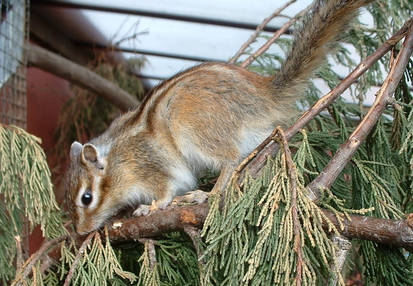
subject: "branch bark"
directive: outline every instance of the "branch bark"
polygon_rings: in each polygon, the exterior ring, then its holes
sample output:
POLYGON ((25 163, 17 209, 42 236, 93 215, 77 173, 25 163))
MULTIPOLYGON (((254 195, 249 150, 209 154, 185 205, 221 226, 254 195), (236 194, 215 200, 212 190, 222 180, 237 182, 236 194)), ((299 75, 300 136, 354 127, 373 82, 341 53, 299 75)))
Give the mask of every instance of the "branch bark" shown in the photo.
POLYGON ((27 42, 26 42, 25 47, 27 55, 28 65, 33 66, 54 74, 71 82, 87 89, 106 99, 122 110, 125 111, 139 105, 139 101, 134 97, 116 85, 107 80, 86 68, 45 49, 27 42))
MULTIPOLYGON (((116 227, 109 227, 109 237, 112 242, 117 243, 132 241, 142 238, 147 238, 156 237, 165 233, 173 231, 184 231, 185 227, 191 227, 202 228, 204 222, 209 210, 208 202, 203 204, 184 206, 171 206, 164 210, 159 210, 147 216, 135 217, 116 221, 116 227)), ((344 228, 341 231, 341 226, 333 212, 324 209, 323 212, 343 235, 349 238, 355 238, 373 241, 374 242, 399 247, 403 247, 413 253, 413 223, 407 219, 405 220, 398 220, 384 219, 358 215, 350 215, 350 220, 346 218, 343 219, 344 228)), ((323 228, 328 229, 327 223, 323 223, 323 228)))
POLYGON ((341 235, 333 235, 331 239, 334 244, 336 248, 336 250, 335 261, 336 265, 331 265, 331 274, 328 285, 330 285, 334 286, 339 284, 340 277, 334 273, 333 269, 337 266, 337 270, 341 273, 343 269, 348 253, 351 248, 351 242, 345 237, 341 235))
POLYGON ((158 236, 171 231, 184 231, 185 227, 189 226, 197 228, 202 228, 205 219, 209 211, 209 207, 207 203, 201 203, 203 204, 182 207, 172 206, 164 210, 161 210, 154 212, 147 216, 141 216, 128 219, 124 219, 117 221, 114 225, 119 227, 109 227, 109 236, 112 242, 123 242, 133 240, 144 237, 148 238, 158 236))

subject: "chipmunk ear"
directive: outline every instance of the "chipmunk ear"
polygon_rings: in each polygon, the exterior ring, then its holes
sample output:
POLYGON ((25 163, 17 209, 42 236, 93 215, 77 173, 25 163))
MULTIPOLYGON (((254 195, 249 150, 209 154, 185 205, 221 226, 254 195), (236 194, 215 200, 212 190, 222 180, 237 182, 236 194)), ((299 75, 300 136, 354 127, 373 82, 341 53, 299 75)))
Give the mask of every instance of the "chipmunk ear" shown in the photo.
POLYGON ((95 145, 88 143, 84 145, 83 145, 81 158, 82 162, 88 166, 92 166, 101 170, 105 169, 104 168, 104 164, 103 160, 99 154, 98 150, 95 145))
POLYGON ((83 145, 80 143, 76 141, 74 141, 71 146, 70 151, 70 160, 74 160, 78 158, 82 151, 83 145))

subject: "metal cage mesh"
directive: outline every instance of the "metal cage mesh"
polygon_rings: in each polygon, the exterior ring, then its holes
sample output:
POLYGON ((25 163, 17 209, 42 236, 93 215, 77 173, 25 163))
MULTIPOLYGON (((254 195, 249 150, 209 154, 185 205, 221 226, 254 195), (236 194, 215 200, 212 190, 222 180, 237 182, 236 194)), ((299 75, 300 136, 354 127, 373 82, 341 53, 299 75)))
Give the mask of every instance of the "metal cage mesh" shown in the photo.
POLYGON ((24 49, 24 44, 29 34, 28 30, 29 0, 0 0, 1 5, 0 34, 0 122, 4 124, 12 124, 26 129, 26 61, 24 49))

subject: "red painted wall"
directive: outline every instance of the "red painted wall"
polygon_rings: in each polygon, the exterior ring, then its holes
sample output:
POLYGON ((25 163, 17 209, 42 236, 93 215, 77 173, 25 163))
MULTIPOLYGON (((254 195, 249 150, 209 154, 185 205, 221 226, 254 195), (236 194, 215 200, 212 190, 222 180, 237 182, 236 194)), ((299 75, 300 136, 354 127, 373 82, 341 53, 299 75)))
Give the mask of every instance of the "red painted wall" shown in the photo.
POLYGON ((47 152, 55 145, 54 134, 59 114, 63 105, 69 97, 73 95, 71 91, 69 82, 51 74, 32 67, 27 69, 27 131, 43 139, 42 140, 42 146, 47 152))
MULTIPOLYGON (((27 131, 42 139, 42 146, 48 157, 49 166, 53 166, 55 160, 49 156, 55 143, 54 135, 60 111, 63 105, 69 97, 74 95, 71 91, 69 82, 53 75, 36 68, 31 67, 27 69, 27 75, 26 79, 27 85, 27 131)), ((30 251, 32 253, 38 249, 43 240, 42 234, 39 228, 36 228, 30 237, 30 251)), ((56 194, 59 198, 62 194, 56 194)))

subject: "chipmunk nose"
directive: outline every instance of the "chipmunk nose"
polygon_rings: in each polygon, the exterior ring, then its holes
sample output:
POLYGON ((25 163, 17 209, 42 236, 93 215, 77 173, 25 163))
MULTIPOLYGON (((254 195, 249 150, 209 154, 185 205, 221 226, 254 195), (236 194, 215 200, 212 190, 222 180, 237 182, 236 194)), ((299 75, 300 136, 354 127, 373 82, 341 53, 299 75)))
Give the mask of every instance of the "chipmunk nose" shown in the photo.
POLYGON ((78 229, 76 229, 76 233, 79 235, 84 235, 88 233, 88 232, 83 231, 78 229))
POLYGON ((82 228, 77 225, 75 225, 74 228, 75 228, 75 232, 79 235, 84 235, 88 233, 90 231, 86 231, 82 228))

